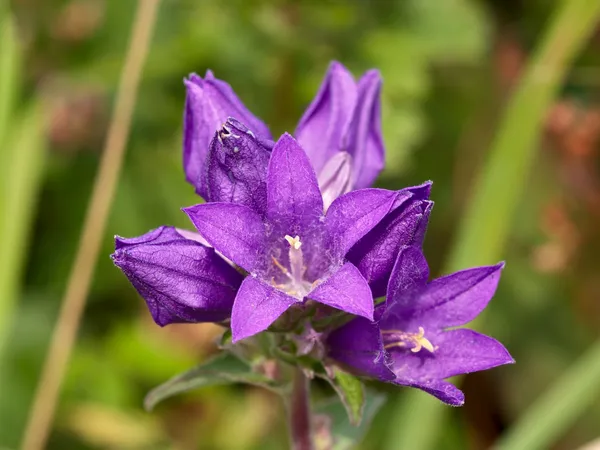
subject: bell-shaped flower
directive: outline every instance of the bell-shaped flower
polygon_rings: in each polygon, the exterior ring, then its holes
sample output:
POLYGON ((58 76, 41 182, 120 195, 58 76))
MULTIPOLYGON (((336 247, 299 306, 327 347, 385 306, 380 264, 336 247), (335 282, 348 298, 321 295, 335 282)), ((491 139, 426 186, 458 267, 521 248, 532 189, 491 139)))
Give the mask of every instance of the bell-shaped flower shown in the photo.
POLYGON ((468 329, 456 328, 473 320, 488 304, 496 290, 503 264, 468 269, 427 282, 429 274, 428 266, 420 250, 414 247, 404 247, 399 254, 387 288, 387 302, 376 307, 374 323, 358 317, 331 333, 327 340, 329 357, 342 366, 356 373, 400 385, 418 388, 453 406, 461 406, 464 402, 464 393, 444 379, 454 376, 479 371, 514 362, 504 346, 492 338, 468 329))
POLYGON ((216 253, 214 249, 204 245, 201 237, 196 233, 167 226, 163 226, 136 238, 115 238, 115 251, 111 256, 113 261, 123 272, 138 292, 145 300, 155 322, 161 326, 172 323, 193 322, 220 322, 229 319, 234 299, 243 277, 238 271, 216 253))
POLYGON ((381 117, 380 94, 382 81, 379 72, 375 70, 369 70, 356 83, 350 72, 341 64, 335 61, 331 63, 325 78, 315 98, 305 112, 298 125, 295 134, 299 142, 306 151, 317 173, 321 173, 331 159, 340 151, 345 152, 350 156, 352 164, 352 190, 370 187, 384 166, 385 152, 381 128, 381 117))
POLYGON ((183 164, 187 181, 195 187, 197 193, 203 197, 207 196, 206 162, 210 143, 215 133, 230 116, 237 118, 259 136, 266 139, 271 138, 267 126, 247 109, 227 83, 214 77, 213 73, 209 70, 203 78, 195 74, 190 75, 184 82, 187 90, 184 118, 183 147, 183 164))
POLYGON ((403 246, 411 246, 422 247, 433 203, 429 198, 432 182, 427 182, 421 185, 407 188, 400 191, 396 203, 388 215, 370 232, 354 245, 347 256, 349 261, 356 265, 368 282, 376 298, 386 295, 387 285, 398 253, 403 246))
MULTIPOLYGON (((296 137, 307 153, 315 171, 322 191, 326 210, 334 199, 349 191, 371 186, 384 164, 384 148, 381 131, 380 116, 380 101, 381 79, 378 71, 369 70, 357 83, 347 69, 340 63, 332 62, 320 89, 300 121, 296 131, 296 137)), ((214 77, 210 70, 203 79, 193 73, 185 82, 187 93, 184 117, 183 156, 186 178, 195 188, 197 193, 208 201, 220 201, 210 198, 220 195, 211 190, 209 177, 220 177, 229 170, 223 170, 213 176, 212 171, 215 160, 213 149, 216 140, 225 131, 232 128, 232 124, 224 122, 230 117, 235 118, 237 123, 256 139, 254 144, 268 147, 271 136, 268 127, 245 107, 228 84, 214 77)), ((264 176, 267 169, 264 158, 257 158, 253 168, 257 175, 264 176)), ((231 192, 222 194, 233 202, 241 200, 231 192)), ((233 135, 245 136, 232 130, 233 135)), ((232 148, 241 146, 232 143, 232 148)), ((246 193, 240 195, 244 201, 246 193)))
POLYGON ((200 233, 218 252, 249 273, 240 287, 233 306, 231 324, 234 342, 246 338, 266 329, 290 308, 302 310, 314 302, 373 320, 374 303, 369 285, 356 266, 346 260, 345 256, 351 247, 381 221, 397 201, 399 193, 380 189, 366 189, 348 193, 336 199, 325 213, 322 196, 313 167, 300 145, 290 135, 286 134, 281 137, 272 150, 268 167, 266 184, 267 196, 265 213, 261 214, 247 206, 235 203, 206 203, 184 209, 200 233))
POLYGON ((228 118, 227 122, 223 124, 211 142, 207 159, 207 191, 205 199, 210 202, 228 202, 242 204, 254 209, 262 214, 266 209, 266 184, 267 168, 274 142, 259 137, 237 120, 233 118, 228 118))

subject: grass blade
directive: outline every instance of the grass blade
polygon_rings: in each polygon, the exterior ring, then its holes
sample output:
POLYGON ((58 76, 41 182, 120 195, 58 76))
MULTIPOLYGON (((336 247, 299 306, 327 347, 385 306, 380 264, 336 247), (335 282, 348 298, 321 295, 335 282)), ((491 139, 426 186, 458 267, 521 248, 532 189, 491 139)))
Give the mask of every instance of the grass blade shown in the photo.
MULTIPOLYGON (((6 132, 8 128, 9 118, 14 105, 17 90, 18 64, 19 66, 18 53, 19 49, 14 24, 11 15, 2 10, 5 8, 0 3, 0 146, 6 142, 6 132)), ((2 161, 3 155, 7 152, 0 150, 0 164, 2 161)))
POLYGON ((42 169, 44 154, 44 142, 42 120, 42 115, 39 107, 33 106, 25 111, 21 118, 13 122, 11 135, 5 140, 3 162, 0 168, 0 179, 4 187, 0 213, 0 284, 0 356, 8 333, 10 321, 19 293, 19 284, 24 263, 28 233, 31 227, 42 169))
POLYGON ((582 412, 587 407, 596 400, 600 391, 600 339, 548 389, 525 413, 519 420, 517 424, 508 431, 494 448, 498 450, 532 450, 548 448, 582 412))
MULTIPOLYGON (((512 224, 513 214, 526 182, 545 115, 569 68, 573 59, 592 33, 600 15, 600 2, 587 0, 570 0, 560 2, 556 13, 507 108, 486 164, 473 190, 473 197, 460 228, 445 273, 476 265, 494 263, 500 259, 512 224)), ((438 402, 425 400, 421 392, 408 392, 395 417, 403 418, 392 429, 386 449, 408 448, 418 450, 434 448, 443 425, 445 412, 449 410, 438 402)), ((567 422, 568 416, 563 416, 563 427, 567 422)))

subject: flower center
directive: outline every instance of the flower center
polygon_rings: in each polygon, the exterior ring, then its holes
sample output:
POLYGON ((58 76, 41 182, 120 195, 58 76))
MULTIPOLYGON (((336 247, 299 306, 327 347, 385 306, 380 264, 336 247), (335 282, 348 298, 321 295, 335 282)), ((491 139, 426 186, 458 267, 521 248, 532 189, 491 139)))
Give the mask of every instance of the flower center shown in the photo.
POLYGON ((284 275, 287 280, 283 283, 277 283, 273 280, 272 284, 285 292, 289 295, 301 299, 308 294, 312 287, 312 284, 304 279, 304 275, 306 271, 306 267, 303 260, 302 243, 299 236, 294 237, 287 235, 284 238, 290 246, 288 255, 289 257, 289 270, 283 265, 272 255, 272 260, 275 265, 284 275))
POLYGON ((409 333, 398 330, 381 330, 384 342, 384 348, 388 349, 396 347, 410 348, 411 352, 416 353, 420 351, 424 348, 425 349, 432 353, 436 350, 430 341, 424 336, 425 332, 423 327, 418 327, 418 333, 409 333))

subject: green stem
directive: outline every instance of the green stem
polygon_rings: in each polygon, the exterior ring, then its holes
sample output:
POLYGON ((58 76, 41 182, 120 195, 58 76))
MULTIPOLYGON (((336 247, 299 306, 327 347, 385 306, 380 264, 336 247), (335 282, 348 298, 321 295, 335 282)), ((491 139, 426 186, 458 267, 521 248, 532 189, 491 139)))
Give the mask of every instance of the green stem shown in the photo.
MULTIPOLYGON (((533 161, 541 128, 546 114, 574 58, 594 30, 600 14, 600 2, 592 0, 563 0, 560 5, 507 108, 486 164, 473 188, 473 198, 467 209, 445 271, 448 273, 474 265, 495 263, 501 257, 513 220, 514 210, 520 199, 533 161)), ((388 449, 407 448, 414 450, 428 449, 435 446, 443 425, 445 412, 450 409, 426 398, 419 392, 409 392, 394 415, 400 418, 398 425, 393 427, 387 443, 388 449), (422 426, 425 420, 428 426, 422 426)), ((564 415, 561 425, 565 426, 570 419, 564 415)))

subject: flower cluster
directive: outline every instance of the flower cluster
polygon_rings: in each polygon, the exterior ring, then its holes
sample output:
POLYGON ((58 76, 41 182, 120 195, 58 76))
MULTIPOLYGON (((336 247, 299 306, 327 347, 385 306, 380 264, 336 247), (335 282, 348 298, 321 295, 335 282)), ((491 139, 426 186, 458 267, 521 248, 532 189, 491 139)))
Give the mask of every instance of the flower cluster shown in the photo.
POLYGON ((145 300, 156 323, 162 326, 178 322, 218 322, 231 329, 232 343, 248 340, 262 332, 275 332, 300 355, 316 357, 328 367, 334 365, 357 375, 424 390, 451 405, 463 405, 463 394, 445 378, 513 362, 504 346, 491 338, 466 329, 453 329, 472 320, 483 310, 495 292, 503 265, 474 268, 429 281, 429 270, 421 249, 433 203, 429 199, 431 182, 395 191, 369 188, 385 164, 380 119, 381 78, 377 71, 368 71, 357 82, 341 64, 333 62, 320 89, 292 135, 286 133, 274 142, 267 126, 244 106, 229 85, 208 72, 204 78, 194 75, 185 80, 187 91, 184 121, 183 159, 186 178, 206 202, 183 209, 198 232, 164 226, 137 238, 117 238, 113 260, 145 300))

